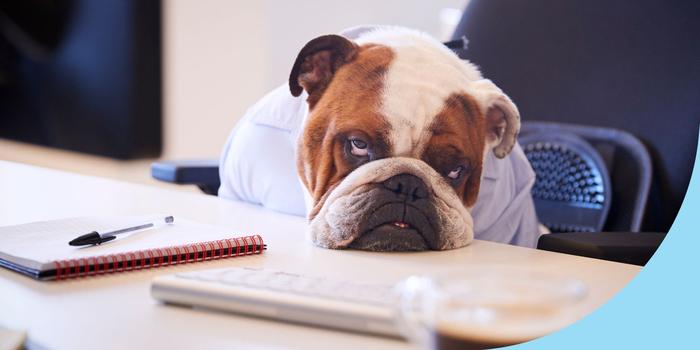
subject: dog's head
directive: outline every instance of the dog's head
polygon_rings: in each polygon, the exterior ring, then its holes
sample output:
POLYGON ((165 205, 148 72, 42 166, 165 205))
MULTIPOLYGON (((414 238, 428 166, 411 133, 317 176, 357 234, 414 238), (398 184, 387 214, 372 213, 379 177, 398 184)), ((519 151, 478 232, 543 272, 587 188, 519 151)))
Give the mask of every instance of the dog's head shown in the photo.
POLYGON ((515 144, 520 125, 517 108, 505 94, 489 80, 485 80, 472 64, 459 58, 440 43, 424 34, 401 28, 386 28, 373 31, 353 41, 338 35, 321 36, 307 43, 300 51, 288 80, 292 94, 297 97, 305 90, 308 94, 309 112, 299 139, 297 165, 299 175, 308 193, 311 236, 316 245, 331 248, 354 248, 372 250, 442 250, 464 246, 473 239, 473 223, 470 211, 477 199, 485 158, 490 151, 498 158, 504 158, 515 144))

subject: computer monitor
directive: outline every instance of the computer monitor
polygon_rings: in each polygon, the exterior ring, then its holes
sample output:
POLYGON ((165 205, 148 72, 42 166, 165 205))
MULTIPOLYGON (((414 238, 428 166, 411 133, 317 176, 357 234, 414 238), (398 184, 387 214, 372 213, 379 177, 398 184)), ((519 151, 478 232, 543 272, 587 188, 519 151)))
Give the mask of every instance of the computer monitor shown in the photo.
POLYGON ((28 0, 0 2, 0 137, 65 149, 123 159, 154 157, 160 155, 162 142, 161 119, 161 1, 117 0, 28 0))

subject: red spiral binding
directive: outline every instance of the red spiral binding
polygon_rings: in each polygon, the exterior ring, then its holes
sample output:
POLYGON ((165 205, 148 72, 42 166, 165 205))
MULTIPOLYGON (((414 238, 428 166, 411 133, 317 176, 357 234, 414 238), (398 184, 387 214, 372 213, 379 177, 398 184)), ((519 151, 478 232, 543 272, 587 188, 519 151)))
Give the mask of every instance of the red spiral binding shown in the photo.
MULTIPOLYGON (((81 259, 78 259, 77 269, 77 273, 76 276, 80 276, 80 268, 86 266, 87 264, 87 259, 83 258, 79 258, 81 259)), ((86 268, 85 271, 86 272, 87 272, 86 268)))
POLYGON ((160 248, 97 256, 79 258, 68 260, 58 260, 53 262, 55 269, 55 280, 59 280, 135 270, 194 262, 234 257, 242 255, 261 254, 264 250, 264 241, 260 235, 249 236, 160 248), (140 266, 136 267, 136 262, 140 262, 140 266), (181 258, 184 253, 185 259, 181 258), (201 259, 198 253, 202 254, 201 259))
POLYGON ((213 251, 218 251, 218 254, 216 254, 212 253, 214 259, 219 259, 222 257, 223 253, 223 246, 221 243, 221 241, 215 241, 217 247, 218 248, 213 251))
POLYGON ((139 251, 135 252, 137 253, 138 259, 140 259, 140 264, 136 267, 136 271, 137 270, 143 269, 143 268, 145 265, 145 251, 139 251))
POLYGON ((96 258, 95 256, 95 272, 94 274, 96 275, 100 273, 100 269, 101 265, 100 263, 102 259, 102 257, 101 256, 97 256, 96 258))
POLYGON ((129 261, 130 270, 128 271, 133 271, 135 268, 134 264, 135 266, 136 256, 137 256, 134 252, 130 252, 127 254, 129 254, 131 258, 129 261))
POLYGON ((106 273, 109 267, 108 263, 108 259, 109 255, 106 255, 102 257, 102 264, 100 274, 102 274, 106 273))
POLYGON ((175 251, 177 255, 175 264, 179 264, 180 263, 181 255, 180 247, 174 247, 175 251))
POLYGON ((102 274, 106 273, 106 272, 108 268, 108 261, 107 257, 110 255, 107 255, 102 257, 102 265, 100 273, 102 274))
POLYGON ((224 240, 225 243, 227 247, 228 251, 226 255, 226 257, 231 256, 233 252, 233 246, 230 241, 231 240, 224 240))
POLYGON ((173 257, 172 251, 170 247, 166 247, 168 248, 165 248, 167 259, 165 262, 166 265, 168 265, 172 264, 172 255, 173 257))
MULTIPOLYGON (((146 250, 145 252, 148 257, 148 261, 149 261, 148 267, 153 267, 154 265, 154 260, 153 262, 154 254, 153 256, 153 251, 152 249, 150 250, 146 250)), ((144 268, 145 268, 145 265, 141 267, 144 268)))
POLYGON ((159 257, 161 253, 158 248, 156 248, 149 251, 151 252, 150 256, 152 256, 151 261, 151 266, 148 267, 159 267, 161 266, 159 262, 159 257))
POLYGON ((206 249, 202 243, 198 243, 197 245, 196 243, 196 249, 197 253, 195 256, 195 260, 196 262, 198 258, 199 259, 200 248, 201 248, 202 256, 201 260, 198 261, 204 261, 206 257, 205 255, 205 251, 206 249))
POLYGON ((209 249, 208 248, 209 254, 209 258, 210 260, 214 260, 215 258, 215 254, 214 254, 216 249, 214 246, 214 242, 207 242, 209 243, 205 244, 209 249))
POLYGON ((127 259, 126 254, 122 253, 119 254, 119 255, 121 267, 121 271, 118 272, 122 272, 126 271, 126 265, 127 259))
POLYGON ((54 263, 56 271, 56 280, 61 279, 61 262, 59 261, 54 261, 54 263))
POLYGON ((161 267, 162 265, 162 251, 158 248, 154 249, 154 250, 156 257, 154 263, 154 264, 158 264, 154 266, 156 267, 161 267))
POLYGON ((187 246, 182 247, 182 248, 184 252, 184 258, 182 262, 184 264, 186 264, 188 261, 189 256, 190 252, 189 251, 189 247, 187 246))
POLYGON ((93 271, 89 271, 89 268, 88 271, 88 276, 93 275, 94 275, 97 269, 97 261, 96 257, 89 257, 88 260, 88 266, 94 266, 94 267, 93 271), (92 263, 91 261, 92 259, 92 263))

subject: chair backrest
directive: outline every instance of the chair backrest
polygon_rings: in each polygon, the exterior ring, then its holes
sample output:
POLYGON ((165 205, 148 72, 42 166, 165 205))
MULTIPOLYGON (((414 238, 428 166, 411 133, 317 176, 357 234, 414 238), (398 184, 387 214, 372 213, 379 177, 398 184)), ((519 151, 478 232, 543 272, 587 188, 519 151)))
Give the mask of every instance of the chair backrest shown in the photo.
MULTIPOLYGON (((491 79, 509 95, 519 107, 523 120, 537 120, 609 127, 631 132, 642 140, 651 155, 654 175, 642 231, 667 231, 675 218, 688 186, 696 148, 700 115, 700 3, 696 1, 624 0, 593 2, 585 0, 535 0, 521 1, 499 0, 471 0, 455 33, 455 38, 465 35, 469 40, 468 49, 460 55, 479 65, 485 76, 491 79)), ((614 206, 609 213, 611 217, 618 215, 614 206)))
POLYGON ((652 176, 651 158, 642 143, 634 136, 621 130, 570 124, 541 122, 524 122, 521 129, 520 142, 538 176, 533 191, 533 195, 539 218, 554 232, 600 231, 639 231, 647 202, 652 176))

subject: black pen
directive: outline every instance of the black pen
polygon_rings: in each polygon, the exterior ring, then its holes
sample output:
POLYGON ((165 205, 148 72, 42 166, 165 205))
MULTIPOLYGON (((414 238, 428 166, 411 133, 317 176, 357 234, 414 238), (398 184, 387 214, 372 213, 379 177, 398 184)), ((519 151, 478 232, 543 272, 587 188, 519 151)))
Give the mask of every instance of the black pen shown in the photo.
POLYGON ((82 235, 70 241, 68 244, 72 246, 96 245, 116 239, 116 235, 145 229, 163 225, 166 224, 171 224, 175 221, 173 216, 165 216, 163 219, 130 227, 124 228, 102 233, 95 231, 82 235))

